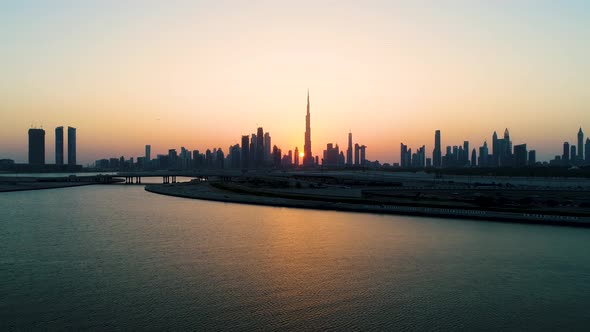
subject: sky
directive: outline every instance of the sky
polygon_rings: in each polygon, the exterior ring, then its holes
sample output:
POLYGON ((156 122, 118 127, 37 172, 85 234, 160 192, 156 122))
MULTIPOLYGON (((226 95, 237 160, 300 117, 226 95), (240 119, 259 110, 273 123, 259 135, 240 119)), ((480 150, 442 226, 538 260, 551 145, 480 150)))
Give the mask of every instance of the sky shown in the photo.
POLYGON ((390 163, 399 161, 400 141, 414 149, 426 144, 427 157, 431 156, 436 128, 442 131, 442 145, 461 145, 465 139, 475 148, 509 128, 513 144, 527 143, 529 149, 537 149, 537 158, 545 161, 560 153, 564 140, 577 145, 576 134, 580 127, 590 135, 590 1, 415 0, 409 1, 129 1, 0 0, 0 157, 27 163, 27 131, 32 125, 46 129, 46 162, 54 163, 54 128, 61 125, 77 127, 78 162, 85 165, 102 158, 143 156, 144 144, 152 144, 152 155, 183 146, 191 150, 221 147, 224 151, 261 125, 283 151, 303 147, 307 88, 310 92, 313 154, 320 155, 328 142, 346 149, 348 130, 353 132, 353 141, 367 146, 367 159, 390 163))

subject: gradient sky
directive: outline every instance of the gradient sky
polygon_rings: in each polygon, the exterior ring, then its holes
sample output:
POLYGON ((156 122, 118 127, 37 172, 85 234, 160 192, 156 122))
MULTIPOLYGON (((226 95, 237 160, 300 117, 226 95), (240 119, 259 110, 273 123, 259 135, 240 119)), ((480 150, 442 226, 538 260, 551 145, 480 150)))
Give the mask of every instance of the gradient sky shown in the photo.
POLYGON ((563 140, 574 144, 579 126, 590 133, 590 1, 443 1, 144 1, 48 1, 0 0, 0 157, 27 162, 27 131, 32 124, 46 129, 46 161, 54 163, 54 128, 60 125, 78 127, 78 162, 86 164, 107 156, 142 156, 144 144, 152 144, 152 155, 183 146, 190 149, 224 148, 239 142, 241 135, 253 133, 261 125, 284 151, 304 146, 306 89, 310 88, 312 119, 312 148, 319 155, 329 141, 346 148, 348 129, 352 130, 354 141, 367 145, 367 158, 384 162, 398 162, 400 141, 415 149, 425 143, 430 158, 435 128, 442 131, 442 147, 470 141, 472 147, 480 146, 496 130, 500 134, 508 126, 514 144, 525 143, 538 151, 538 159, 547 159, 560 153, 563 140))

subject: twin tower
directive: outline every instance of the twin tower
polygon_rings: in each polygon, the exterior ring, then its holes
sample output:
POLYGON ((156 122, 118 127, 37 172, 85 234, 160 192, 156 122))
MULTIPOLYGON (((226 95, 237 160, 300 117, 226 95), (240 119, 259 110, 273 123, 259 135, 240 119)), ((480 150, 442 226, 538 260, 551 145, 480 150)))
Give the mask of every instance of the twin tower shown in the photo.
MULTIPOLYGON (((43 129, 31 128, 28 133, 29 135, 29 165, 45 165, 45 132, 43 129)), ((61 126, 55 129, 55 165, 64 165, 64 128, 61 126)), ((68 148, 68 158, 67 162, 68 166, 76 166, 76 128, 69 127, 67 128, 68 134, 67 146, 68 148)))

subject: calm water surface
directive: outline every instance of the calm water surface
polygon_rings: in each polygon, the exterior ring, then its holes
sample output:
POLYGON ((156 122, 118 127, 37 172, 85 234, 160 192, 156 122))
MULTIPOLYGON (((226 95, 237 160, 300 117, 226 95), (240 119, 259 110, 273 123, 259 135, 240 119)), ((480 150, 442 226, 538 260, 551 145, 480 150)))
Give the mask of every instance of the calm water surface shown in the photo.
POLYGON ((219 203, 162 196, 145 192, 141 186, 111 185, 0 194, 0 330, 47 329, 135 329, 282 330, 359 329, 363 330, 438 329, 487 330, 510 329, 545 330, 582 330, 590 327, 590 230, 572 228, 319 211, 219 203))

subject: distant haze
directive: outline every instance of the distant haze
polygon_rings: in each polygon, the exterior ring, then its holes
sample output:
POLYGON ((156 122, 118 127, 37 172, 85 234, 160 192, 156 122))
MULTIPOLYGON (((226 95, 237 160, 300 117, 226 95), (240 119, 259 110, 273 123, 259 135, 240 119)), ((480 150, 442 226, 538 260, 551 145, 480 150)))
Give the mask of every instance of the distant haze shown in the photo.
POLYGON ((306 90, 310 88, 312 144, 314 154, 320 155, 327 143, 337 143, 346 150, 347 132, 352 129, 353 141, 367 146, 367 159, 398 163, 400 141, 414 149, 424 144, 430 158, 436 128, 442 131, 442 148, 469 140, 471 148, 478 147, 496 131, 501 135, 507 126, 514 144, 527 143, 529 149, 537 149, 537 160, 546 160, 561 152, 564 140, 577 145, 576 134, 580 126, 590 135, 590 2, 586 1, 244 1, 24 1, 1 2, 0 8, 0 157, 27 162, 27 130, 33 123, 46 129, 46 161, 54 162, 54 128, 59 125, 77 127, 78 163, 86 164, 103 157, 142 156, 145 144, 152 144, 152 157, 171 148, 205 149, 219 147, 225 150, 261 125, 284 152, 304 145, 306 90))

